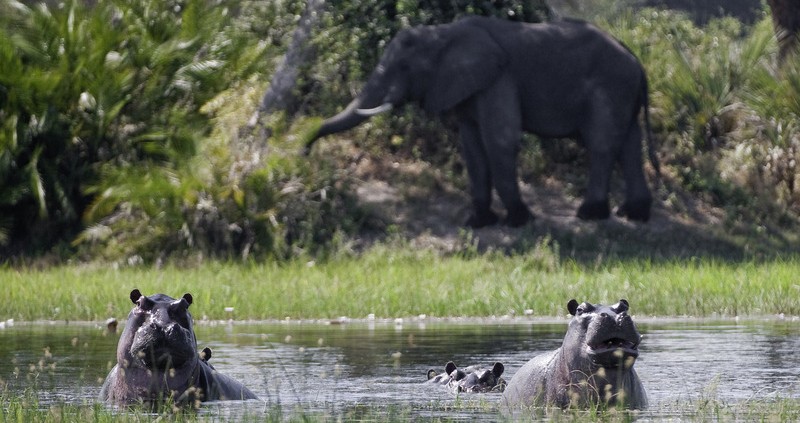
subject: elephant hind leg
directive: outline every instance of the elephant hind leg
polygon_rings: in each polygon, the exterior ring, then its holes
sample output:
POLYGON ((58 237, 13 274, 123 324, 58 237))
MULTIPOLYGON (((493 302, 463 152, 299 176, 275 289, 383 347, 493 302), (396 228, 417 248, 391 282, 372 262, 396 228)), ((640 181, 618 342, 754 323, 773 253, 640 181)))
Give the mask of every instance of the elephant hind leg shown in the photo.
POLYGON ((577 211, 576 216, 583 220, 598 220, 610 218, 610 210, 608 196, 610 176, 617 156, 610 150, 598 148, 590 143, 586 143, 589 148, 590 164, 588 184, 584 199, 577 211))
POLYGON ((620 153, 620 158, 626 186, 626 199, 616 212, 617 216, 624 216, 631 220, 645 222, 649 220, 651 211, 652 197, 644 175, 642 153, 642 133, 638 121, 634 121, 631 125, 625 142, 620 153))

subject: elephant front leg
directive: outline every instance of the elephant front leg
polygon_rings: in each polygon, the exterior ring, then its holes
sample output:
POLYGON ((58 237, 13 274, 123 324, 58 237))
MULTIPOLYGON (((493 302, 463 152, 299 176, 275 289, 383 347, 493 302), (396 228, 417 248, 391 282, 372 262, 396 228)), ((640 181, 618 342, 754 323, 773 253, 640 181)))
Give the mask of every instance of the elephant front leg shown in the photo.
POLYGON ((498 223, 498 216, 491 209, 491 176, 485 151, 480 142, 480 136, 477 126, 470 120, 462 119, 459 126, 459 133, 462 145, 462 156, 466 164, 470 181, 473 209, 464 226, 476 229, 498 223))
POLYGON ((481 142, 488 164, 492 182, 507 211, 504 224, 513 227, 523 226, 535 218, 521 198, 517 174, 517 161, 522 135, 522 117, 517 89, 513 78, 506 74, 500 78, 491 88, 483 91, 476 98, 476 105, 481 142))

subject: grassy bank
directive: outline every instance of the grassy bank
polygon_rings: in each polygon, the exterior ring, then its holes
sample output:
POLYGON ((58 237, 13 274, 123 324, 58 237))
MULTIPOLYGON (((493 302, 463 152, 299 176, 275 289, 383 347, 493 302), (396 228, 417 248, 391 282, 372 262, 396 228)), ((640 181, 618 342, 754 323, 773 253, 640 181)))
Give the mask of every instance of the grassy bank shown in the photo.
POLYGON ((564 315, 566 302, 571 298, 596 302, 611 302, 621 298, 628 298, 636 315, 676 316, 749 315, 773 314, 800 315, 798 272, 800 264, 797 259, 736 263, 717 261, 677 261, 662 263, 642 261, 611 262, 595 266, 559 262, 557 256, 546 253, 511 256, 490 253, 474 257, 444 256, 431 252, 377 248, 358 258, 346 258, 321 264, 299 260, 287 262, 244 265, 215 262, 188 269, 169 267, 162 269, 138 267, 116 269, 98 266, 65 266, 38 270, 0 269, 2 319, 102 320, 111 317, 124 318, 131 306, 127 296, 134 287, 147 294, 163 292, 176 297, 190 291, 195 299, 193 310, 196 318, 223 319, 256 319, 364 317, 371 313, 386 318, 425 315, 431 316, 488 316, 515 313, 519 315, 530 308, 536 316, 564 315))

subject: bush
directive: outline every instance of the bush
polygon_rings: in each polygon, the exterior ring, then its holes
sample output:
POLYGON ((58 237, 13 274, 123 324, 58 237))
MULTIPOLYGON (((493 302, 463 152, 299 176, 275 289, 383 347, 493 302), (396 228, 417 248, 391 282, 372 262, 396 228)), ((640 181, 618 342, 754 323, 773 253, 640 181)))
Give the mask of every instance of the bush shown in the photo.
MULTIPOLYGON (((403 26, 448 22, 461 14, 472 13, 529 21, 542 19, 549 11, 538 1, 390 1, 337 0, 331 3, 314 40, 318 55, 297 88, 302 100, 299 115, 272 116, 272 136, 265 146, 239 137, 239 129, 256 108, 276 61, 284 54, 305 1, 265 2, 225 0, 108 0, 89 7, 81 0, 68 0, 59 8, 41 4, 30 8, 16 1, 0 2, 0 254, 58 251, 68 242, 84 256, 135 263, 170 259, 320 256, 335 254, 347 236, 361 229, 369 217, 355 203, 348 178, 337 159, 309 162, 298 154, 301 134, 320 121, 305 116, 329 116, 347 104, 375 65, 386 43, 403 26)), ((775 66, 776 45, 767 18, 750 28, 727 18, 699 28, 681 13, 647 10, 614 15, 601 24, 623 41, 642 60, 650 78, 652 116, 669 187, 688 190, 754 222, 796 222, 800 211, 800 182, 795 168, 800 155, 800 59, 778 70, 775 66)), ((372 120, 357 131, 363 148, 458 168, 455 133, 447 119, 432 120, 413 107, 372 120)), ((549 149, 546 143, 539 149, 531 148, 525 153, 526 175, 552 171, 540 162, 549 149)))
POLYGON ((713 203, 729 208, 731 217, 760 224, 764 222, 795 221, 800 211, 800 191, 795 170, 800 140, 797 99, 800 94, 800 59, 777 70, 775 57, 777 52, 771 21, 766 17, 752 27, 744 28, 739 22, 729 18, 711 21, 706 27, 697 27, 683 15, 666 11, 648 10, 607 23, 607 27, 630 46, 642 60, 649 74, 654 125, 662 142, 661 153, 680 187, 708 197, 713 203))
POLYGON ((93 194, 132 175, 166 183, 169 173, 177 170, 176 164, 196 154, 198 142, 211 128, 198 108, 240 75, 252 72, 251 64, 260 54, 245 53, 245 41, 229 28, 224 9, 199 0, 114 0, 87 7, 81 0, 71 0, 54 9, 42 3, 31 9, 15 1, 4 2, 1 21, 0 54, 0 171, 0 215, 8 216, 2 224, 8 236, 5 242, 13 248, 41 250, 75 235, 82 228, 81 219, 93 200, 93 194))

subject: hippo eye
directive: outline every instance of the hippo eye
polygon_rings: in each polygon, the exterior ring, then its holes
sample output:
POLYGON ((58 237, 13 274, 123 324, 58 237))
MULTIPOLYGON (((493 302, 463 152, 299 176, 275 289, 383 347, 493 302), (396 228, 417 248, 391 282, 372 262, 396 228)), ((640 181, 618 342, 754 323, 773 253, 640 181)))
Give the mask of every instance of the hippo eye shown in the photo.
POLYGON ((148 311, 152 309, 154 304, 152 300, 145 296, 141 296, 138 300, 137 302, 138 308, 142 309, 140 310, 148 311))
POLYGON ((168 314, 170 318, 186 329, 190 329, 190 316, 188 312, 189 302, 184 298, 174 301, 170 303, 167 309, 168 314))
POLYGON ((186 329, 190 329, 189 319, 186 313, 170 310, 169 314, 171 318, 181 326, 186 329))

